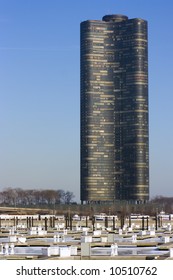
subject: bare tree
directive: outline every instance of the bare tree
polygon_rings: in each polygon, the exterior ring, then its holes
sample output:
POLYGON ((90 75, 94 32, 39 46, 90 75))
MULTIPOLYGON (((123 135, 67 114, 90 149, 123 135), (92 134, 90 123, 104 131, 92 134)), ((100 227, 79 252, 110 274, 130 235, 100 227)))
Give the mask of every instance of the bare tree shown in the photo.
POLYGON ((22 206, 41 205, 46 204, 44 205, 49 205, 62 204, 60 203, 66 204, 70 204, 74 198, 74 194, 72 192, 68 191, 66 192, 62 190, 55 190, 49 189, 43 190, 27 189, 27 190, 19 188, 13 188, 15 189, 9 188, 7 188, 0 192, 0 203, 3 204, 11 206, 17 206, 15 205, 22 206))
POLYGON ((74 196, 73 192, 67 191, 66 192, 62 192, 61 197, 61 198, 65 205, 66 204, 70 204, 72 201, 74 197, 74 196))

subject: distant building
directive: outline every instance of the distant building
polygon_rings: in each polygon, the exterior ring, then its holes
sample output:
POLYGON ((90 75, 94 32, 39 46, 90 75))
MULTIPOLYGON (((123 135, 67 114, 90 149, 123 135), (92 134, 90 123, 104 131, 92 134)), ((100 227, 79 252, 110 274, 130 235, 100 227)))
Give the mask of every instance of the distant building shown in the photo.
POLYGON ((141 18, 130 19, 126 16, 122 15, 105 15, 102 20, 88 20, 81 23, 81 203, 108 203, 117 200, 125 200, 136 203, 144 203, 148 201, 149 197, 149 151, 148 118, 148 54, 147 31, 147 22, 141 18))

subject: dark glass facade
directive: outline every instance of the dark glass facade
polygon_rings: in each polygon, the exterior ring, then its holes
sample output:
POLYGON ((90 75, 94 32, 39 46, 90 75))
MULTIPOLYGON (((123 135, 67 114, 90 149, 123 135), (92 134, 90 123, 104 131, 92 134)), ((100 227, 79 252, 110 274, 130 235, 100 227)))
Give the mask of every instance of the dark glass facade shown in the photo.
POLYGON ((81 23, 81 199, 82 203, 89 203, 112 202, 116 200, 126 200, 138 203, 145 203, 149 198, 149 165, 148 122, 148 53, 147 30, 147 21, 138 18, 132 19, 122 15, 107 15, 101 20, 89 20, 81 23))

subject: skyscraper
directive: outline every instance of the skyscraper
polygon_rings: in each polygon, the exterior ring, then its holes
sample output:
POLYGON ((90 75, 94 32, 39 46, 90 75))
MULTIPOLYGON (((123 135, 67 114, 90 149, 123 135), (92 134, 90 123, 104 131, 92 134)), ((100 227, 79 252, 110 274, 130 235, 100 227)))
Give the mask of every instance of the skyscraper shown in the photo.
POLYGON ((101 203, 113 202, 116 200, 126 200, 130 202, 141 203, 145 203, 149 198, 149 162, 148 107, 148 53, 147 30, 147 22, 141 18, 128 19, 128 17, 123 15, 105 15, 102 20, 88 20, 81 23, 81 203, 101 203))

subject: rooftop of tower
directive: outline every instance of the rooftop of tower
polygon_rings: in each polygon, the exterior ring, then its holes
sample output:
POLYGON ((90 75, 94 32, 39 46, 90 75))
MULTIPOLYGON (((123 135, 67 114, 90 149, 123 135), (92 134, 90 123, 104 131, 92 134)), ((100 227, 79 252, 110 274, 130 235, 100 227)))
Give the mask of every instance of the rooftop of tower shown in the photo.
POLYGON ((108 21, 113 22, 119 22, 123 21, 128 20, 128 17, 124 15, 118 14, 114 14, 112 15, 105 15, 102 19, 103 21, 110 22, 108 21))

